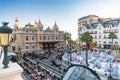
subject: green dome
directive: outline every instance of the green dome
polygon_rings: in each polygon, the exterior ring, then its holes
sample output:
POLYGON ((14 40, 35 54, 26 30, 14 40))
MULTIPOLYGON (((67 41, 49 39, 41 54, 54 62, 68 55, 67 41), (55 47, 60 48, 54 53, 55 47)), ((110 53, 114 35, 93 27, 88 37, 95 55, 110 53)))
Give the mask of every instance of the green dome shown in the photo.
POLYGON ((29 23, 24 26, 28 27, 32 27, 34 26, 30 23, 29 23))
POLYGON ((13 29, 12 29, 6 25, 8 25, 8 22, 2 22, 3 25, 0 27, 0 33, 12 33, 13 29))
POLYGON ((52 31, 48 25, 48 29, 47 27, 46 32, 51 32, 52 31))

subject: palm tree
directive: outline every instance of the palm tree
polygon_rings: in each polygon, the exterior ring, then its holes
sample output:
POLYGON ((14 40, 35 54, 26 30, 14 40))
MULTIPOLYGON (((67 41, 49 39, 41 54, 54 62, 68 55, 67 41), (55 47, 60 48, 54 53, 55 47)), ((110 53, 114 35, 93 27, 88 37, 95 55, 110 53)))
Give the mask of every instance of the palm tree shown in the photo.
MULTIPOLYGON (((108 36, 110 40, 111 38, 112 40, 112 46, 111 44, 112 47, 112 51, 113 49, 113 39, 117 38, 117 36, 114 32, 110 32, 108 36)), ((111 80, 113 79, 111 75, 111 69, 110 71, 110 76, 107 78, 111 80)), ((110 70, 111 68, 111 59, 110 61, 110 70)))
POLYGON ((73 45, 76 45, 76 40, 71 40, 71 44, 73 45))
POLYGON ((88 57, 87 50, 89 47, 89 42, 93 41, 92 40, 92 37, 89 32, 84 32, 86 33, 83 33, 80 39, 81 41, 86 43, 86 64, 88 68, 88 57))
POLYGON ((70 44, 71 38, 71 34, 67 32, 65 32, 64 35, 64 40, 68 42, 69 46, 70 44))
POLYGON ((117 36, 114 32, 110 32, 108 36, 110 40, 111 38, 112 40, 112 46, 111 44, 112 48, 111 46, 112 50, 113 50, 113 39, 117 38, 117 36))
POLYGON ((117 38, 117 36, 114 32, 110 32, 108 36, 109 36, 109 39, 112 39, 112 46, 113 44, 113 39, 117 38))

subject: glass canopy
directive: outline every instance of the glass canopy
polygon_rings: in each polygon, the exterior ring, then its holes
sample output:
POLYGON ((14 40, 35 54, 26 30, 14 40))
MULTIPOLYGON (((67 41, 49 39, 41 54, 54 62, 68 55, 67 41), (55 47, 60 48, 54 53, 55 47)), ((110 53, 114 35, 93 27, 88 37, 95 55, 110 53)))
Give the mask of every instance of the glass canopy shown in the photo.
POLYGON ((100 80, 99 76, 96 74, 97 73, 85 66, 79 65, 75 65, 70 67, 69 67, 67 72, 63 78, 62 80, 100 80))

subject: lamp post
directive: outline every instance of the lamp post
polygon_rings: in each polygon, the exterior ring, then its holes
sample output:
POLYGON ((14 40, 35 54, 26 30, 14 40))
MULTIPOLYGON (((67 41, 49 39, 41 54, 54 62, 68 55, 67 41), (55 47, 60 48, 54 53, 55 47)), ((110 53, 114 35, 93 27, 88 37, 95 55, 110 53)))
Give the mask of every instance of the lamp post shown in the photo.
POLYGON ((10 39, 11 36, 9 35, 11 34, 13 30, 7 26, 8 24, 8 22, 2 22, 3 26, 0 27, 0 46, 2 46, 4 51, 4 55, 2 64, 5 66, 2 68, 8 68, 9 60, 7 54, 8 51, 7 50, 8 45, 9 47, 10 39))
POLYGON ((99 55, 100 53, 100 49, 101 47, 99 43, 99 45, 99 55))
POLYGON ((119 44, 118 47, 118 58, 120 58, 120 54, 119 56, 120 53, 119 51, 120 49, 119 44))
POLYGON ((18 50, 18 58, 21 62, 21 51, 22 47, 21 49, 19 45, 18 50))
POLYGON ((111 62, 111 58, 110 60, 110 74, 108 78, 108 80, 114 80, 111 75, 111 69, 112 67, 111 62))

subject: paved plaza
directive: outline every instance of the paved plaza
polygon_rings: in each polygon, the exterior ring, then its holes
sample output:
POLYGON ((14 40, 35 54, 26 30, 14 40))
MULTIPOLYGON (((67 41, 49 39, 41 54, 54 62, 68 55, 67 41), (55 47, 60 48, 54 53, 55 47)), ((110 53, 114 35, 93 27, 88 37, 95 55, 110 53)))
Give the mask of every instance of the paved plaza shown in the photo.
MULTIPOLYGON (((86 65, 85 59, 87 58, 85 56, 86 52, 84 48, 80 53, 74 48, 65 48, 61 50, 54 50, 50 53, 47 51, 42 51, 39 53, 25 53, 23 56, 23 63, 19 64, 23 67, 24 71, 23 74, 27 76, 28 79, 32 80, 36 79, 37 80, 43 80, 49 78, 51 78, 51 80, 57 80, 61 79, 65 76, 67 68, 72 65, 86 65), (46 76, 40 78, 41 75, 38 73, 42 73, 41 72, 46 76)), ((94 51, 88 50, 88 58, 89 68, 91 69, 98 74, 101 79, 102 80, 107 80, 111 70, 111 74, 114 79, 119 80, 120 76, 120 64, 119 62, 115 62, 115 60, 114 56, 107 51, 94 51), (112 67, 110 69, 110 65, 111 63, 112 67)))

